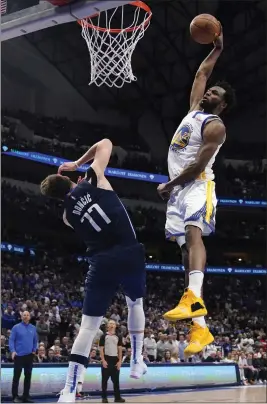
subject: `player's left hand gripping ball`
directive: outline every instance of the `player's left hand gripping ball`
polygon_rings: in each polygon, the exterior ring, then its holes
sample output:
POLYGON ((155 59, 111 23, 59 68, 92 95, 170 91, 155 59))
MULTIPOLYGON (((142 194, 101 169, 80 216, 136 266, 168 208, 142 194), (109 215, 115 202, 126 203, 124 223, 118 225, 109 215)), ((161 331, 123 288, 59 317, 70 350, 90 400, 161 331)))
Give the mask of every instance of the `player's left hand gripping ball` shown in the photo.
POLYGON ((221 25, 221 30, 220 35, 215 38, 214 45, 217 49, 223 50, 223 30, 221 25))

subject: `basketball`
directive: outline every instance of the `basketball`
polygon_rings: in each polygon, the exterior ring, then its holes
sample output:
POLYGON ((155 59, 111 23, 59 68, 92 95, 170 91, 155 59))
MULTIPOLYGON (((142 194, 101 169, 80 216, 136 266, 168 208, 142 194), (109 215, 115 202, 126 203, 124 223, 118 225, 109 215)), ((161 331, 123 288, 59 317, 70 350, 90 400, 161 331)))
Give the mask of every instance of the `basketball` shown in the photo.
POLYGON ((209 14, 200 14, 193 19, 190 25, 190 33, 192 37, 197 43, 204 44, 209 44, 213 42, 216 38, 216 37, 220 35, 221 29, 221 25, 219 21, 213 16, 209 14))

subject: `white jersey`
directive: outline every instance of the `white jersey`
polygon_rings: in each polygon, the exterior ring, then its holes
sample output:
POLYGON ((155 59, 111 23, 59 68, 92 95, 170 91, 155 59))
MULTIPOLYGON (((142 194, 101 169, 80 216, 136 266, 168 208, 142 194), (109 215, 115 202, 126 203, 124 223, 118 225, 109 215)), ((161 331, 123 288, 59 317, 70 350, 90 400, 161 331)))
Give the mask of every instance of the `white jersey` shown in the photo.
MULTIPOLYGON (((206 123, 215 120, 222 120, 216 115, 208 114, 201 111, 193 111, 188 113, 179 126, 174 135, 169 148, 168 159, 168 164, 169 176, 171 180, 181 174, 182 171, 191 163, 195 161, 196 156, 203 141, 203 131, 206 123)), ((217 154, 221 146, 220 144, 208 163, 204 171, 197 179, 204 180, 214 180, 214 174, 212 168, 217 154)))

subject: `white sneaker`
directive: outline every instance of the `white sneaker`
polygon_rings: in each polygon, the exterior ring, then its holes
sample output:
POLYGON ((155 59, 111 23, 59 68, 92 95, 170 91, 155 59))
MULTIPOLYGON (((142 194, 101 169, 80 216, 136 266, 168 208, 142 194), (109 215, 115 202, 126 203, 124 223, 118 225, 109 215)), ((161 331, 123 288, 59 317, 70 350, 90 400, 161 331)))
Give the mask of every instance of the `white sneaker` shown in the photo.
POLYGON ((140 360, 135 362, 133 361, 131 361, 130 378, 139 379, 145 374, 147 373, 147 365, 144 363, 143 358, 140 358, 140 360))
POLYGON ((76 396, 75 392, 73 393, 68 392, 68 393, 63 390, 60 393, 60 398, 59 396, 58 402, 65 403, 75 403, 75 396, 76 396))

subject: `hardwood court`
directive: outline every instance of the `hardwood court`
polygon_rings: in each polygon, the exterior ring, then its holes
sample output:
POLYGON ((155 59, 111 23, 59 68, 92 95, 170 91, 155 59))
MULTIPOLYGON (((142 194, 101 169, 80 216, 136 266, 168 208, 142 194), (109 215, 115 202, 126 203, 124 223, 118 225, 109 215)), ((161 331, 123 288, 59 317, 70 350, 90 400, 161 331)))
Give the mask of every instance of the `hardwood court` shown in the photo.
MULTIPOLYGON (((199 391, 174 392, 158 394, 151 394, 131 396, 125 396, 126 402, 129 403, 212 403, 216 404, 223 403, 267 403, 267 386, 254 386, 252 387, 241 387, 225 389, 215 389, 199 391)), ((82 401, 82 403, 98 403, 102 400, 93 398, 88 401, 82 401)), ((109 402, 113 402, 113 397, 109 397, 109 402)))

